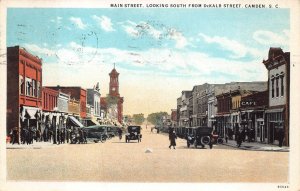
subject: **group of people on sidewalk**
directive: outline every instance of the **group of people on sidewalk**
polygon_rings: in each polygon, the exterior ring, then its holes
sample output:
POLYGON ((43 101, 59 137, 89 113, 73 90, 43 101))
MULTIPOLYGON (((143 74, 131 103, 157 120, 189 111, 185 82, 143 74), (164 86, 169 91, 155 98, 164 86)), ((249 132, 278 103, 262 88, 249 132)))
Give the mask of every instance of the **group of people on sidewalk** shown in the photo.
POLYGON ((18 127, 14 127, 9 134, 10 143, 13 144, 26 144, 28 145, 33 144, 34 141, 39 142, 53 142, 54 144, 75 143, 86 143, 87 135, 87 133, 81 128, 76 129, 75 127, 57 129, 56 132, 51 129, 46 127, 42 132, 38 129, 34 127, 29 127, 23 128, 21 129, 21 133, 19 136, 19 132, 18 127))

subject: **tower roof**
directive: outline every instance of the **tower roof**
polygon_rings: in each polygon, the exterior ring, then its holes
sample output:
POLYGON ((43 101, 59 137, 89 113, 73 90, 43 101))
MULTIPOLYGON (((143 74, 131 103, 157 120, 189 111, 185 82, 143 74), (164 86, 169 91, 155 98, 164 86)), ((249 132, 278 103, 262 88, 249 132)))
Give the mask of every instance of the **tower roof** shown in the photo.
POLYGON ((109 74, 110 75, 117 75, 120 74, 116 71, 115 67, 115 65, 114 63, 114 68, 112 70, 109 74))

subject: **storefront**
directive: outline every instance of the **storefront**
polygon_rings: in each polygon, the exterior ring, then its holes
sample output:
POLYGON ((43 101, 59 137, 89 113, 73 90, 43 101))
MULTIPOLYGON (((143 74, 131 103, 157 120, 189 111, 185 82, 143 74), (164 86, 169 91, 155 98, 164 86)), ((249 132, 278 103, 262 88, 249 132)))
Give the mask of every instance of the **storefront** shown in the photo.
POLYGON ((267 142, 271 144, 279 144, 279 139, 281 135, 281 132, 286 130, 285 129, 284 124, 285 124, 284 113, 284 109, 282 108, 278 108, 280 109, 270 109, 266 110, 266 119, 267 137, 267 142))

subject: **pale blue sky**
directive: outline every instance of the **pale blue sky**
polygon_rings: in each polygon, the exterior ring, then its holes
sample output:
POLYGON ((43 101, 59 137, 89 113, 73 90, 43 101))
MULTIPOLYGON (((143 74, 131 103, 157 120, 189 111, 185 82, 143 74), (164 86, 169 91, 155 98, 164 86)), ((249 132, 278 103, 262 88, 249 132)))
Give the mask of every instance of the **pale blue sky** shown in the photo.
POLYGON ((108 91, 108 73, 115 63, 120 74, 120 90, 125 99, 125 113, 152 112, 159 110, 168 111, 176 106, 176 98, 180 96, 181 90, 192 89, 193 85, 205 83, 223 83, 233 81, 248 81, 267 80, 266 71, 261 61, 267 57, 269 46, 280 46, 285 51, 289 51, 289 39, 290 21, 288 9, 106 9, 52 9, 48 8, 38 9, 23 8, 25 9, 9 8, 7 15, 7 46, 20 45, 43 59, 43 85, 80 85, 88 89, 99 81, 101 85, 101 92, 104 96, 108 91), (133 106, 139 99, 142 103, 145 98, 161 105, 160 107, 148 105, 141 109, 133 106), (151 91, 151 97, 144 95, 138 97, 133 94, 144 90, 151 91), (172 93, 171 98, 166 94, 172 93))

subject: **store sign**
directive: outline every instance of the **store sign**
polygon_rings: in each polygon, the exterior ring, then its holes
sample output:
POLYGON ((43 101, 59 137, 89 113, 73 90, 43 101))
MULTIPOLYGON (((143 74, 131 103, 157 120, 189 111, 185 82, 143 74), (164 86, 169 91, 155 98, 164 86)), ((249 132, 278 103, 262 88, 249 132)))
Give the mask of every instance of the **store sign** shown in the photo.
POLYGON ((254 101, 241 101, 241 106, 255 106, 256 104, 256 102, 254 101))

